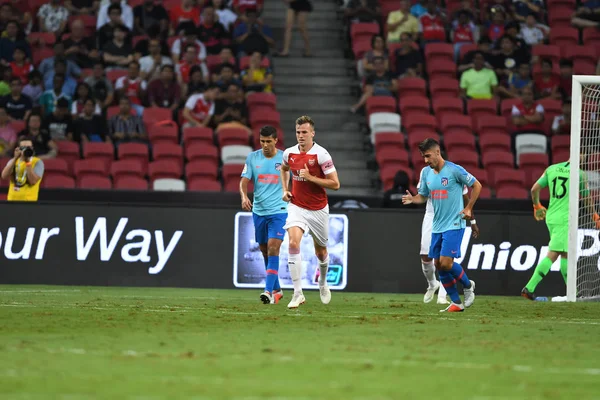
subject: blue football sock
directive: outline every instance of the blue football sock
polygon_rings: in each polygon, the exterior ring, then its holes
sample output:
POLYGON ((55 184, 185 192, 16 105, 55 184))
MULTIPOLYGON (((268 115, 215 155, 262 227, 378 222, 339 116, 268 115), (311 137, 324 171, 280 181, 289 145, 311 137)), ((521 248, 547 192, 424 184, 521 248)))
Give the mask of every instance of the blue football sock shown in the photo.
POLYGON ((440 280, 446 290, 452 301, 456 304, 460 304, 461 300, 456 287, 456 281, 450 272, 451 271, 447 271, 439 270, 439 274, 440 280))
POLYGON ((454 262, 452 268, 449 272, 457 282, 461 282, 462 286, 467 289, 471 287, 471 285, 470 281, 462 267, 458 263, 454 262))
MULTIPOLYGON (((280 291, 281 289, 280 283, 279 281, 278 274, 275 279, 275 282, 273 286, 273 290, 276 291, 280 291)), ((277 265, 278 268, 279 264, 279 256, 272 256, 268 258, 274 257, 272 258, 274 258, 273 262, 277 265)))
POLYGON ((267 273, 266 280, 266 284, 265 291, 272 293, 274 289, 275 282, 278 281, 279 257, 280 256, 268 256, 268 263, 266 273, 267 273))

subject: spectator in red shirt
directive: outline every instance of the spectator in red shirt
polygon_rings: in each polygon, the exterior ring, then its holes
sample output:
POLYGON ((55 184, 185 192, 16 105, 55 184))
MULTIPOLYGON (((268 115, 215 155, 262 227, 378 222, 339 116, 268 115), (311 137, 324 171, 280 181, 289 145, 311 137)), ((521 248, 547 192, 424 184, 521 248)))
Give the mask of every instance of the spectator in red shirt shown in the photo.
POLYGON ((148 87, 148 101, 151 107, 169 108, 171 111, 175 111, 178 107, 181 100, 181 89, 175 78, 174 69, 172 65, 164 65, 161 69, 160 74, 160 78, 151 82, 148 87))
POLYGON ((553 121, 552 128, 552 133, 556 135, 570 135, 571 125, 571 101, 565 101, 562 106, 562 115, 555 116, 553 121))
POLYGON ((560 79, 552 73, 553 67, 552 61, 548 59, 543 59, 541 62, 541 74, 534 79, 534 85, 537 99, 547 98, 554 99, 561 99, 560 89, 560 79))
POLYGON ((487 23, 487 35, 494 45, 497 41, 504 36, 505 32, 504 28, 505 24, 505 10, 501 7, 491 7, 491 22, 487 23))
POLYGON ((466 11, 459 11, 457 20, 453 22, 452 38, 454 45, 455 56, 455 60, 458 61, 460 53, 460 49, 463 45, 467 44, 471 44, 475 43, 475 38, 477 31, 475 24, 470 20, 469 13, 466 11))
POLYGON ((28 76, 30 72, 34 69, 31 63, 26 60, 26 53, 24 49, 18 46, 13 53, 13 61, 9 63, 9 65, 12 71, 12 75, 15 77, 19 77, 25 86, 28 82, 28 76))
POLYGON ((180 30, 179 25, 184 22, 191 22, 195 25, 198 25, 200 21, 200 8, 195 6, 193 0, 182 0, 181 5, 179 5, 170 10, 170 14, 171 34, 177 34, 180 30))
POLYGON ((182 128, 198 126, 203 127, 209 126, 210 123, 215 110, 215 101, 220 91, 216 85, 210 85, 204 93, 191 95, 186 103, 183 112, 183 116, 186 121, 182 128))
POLYGON ((216 20, 216 16, 215 9, 210 5, 205 7, 202 14, 202 21, 197 31, 197 37, 205 46, 208 54, 213 55, 219 54, 224 43, 228 41, 229 37, 228 31, 226 29, 221 23, 216 20))
POLYGON ((177 64, 176 69, 177 75, 177 79, 180 85, 186 85, 189 81, 189 77, 191 68, 196 65, 199 65, 198 60, 197 50, 196 46, 192 44, 185 45, 185 52, 182 60, 177 64))
POLYGON ((424 43, 444 42, 446 41, 445 22, 444 18, 439 12, 435 0, 428 0, 426 8, 427 8, 427 13, 423 14, 419 19, 419 33, 420 31, 424 43))
POLYGON ((534 97, 533 90, 529 87, 525 87, 521 92, 522 103, 514 105, 512 108, 512 121, 516 128, 515 134, 524 133, 537 133, 544 134, 544 109, 542 105, 534 101, 534 97))
POLYGON ((132 107, 136 112, 138 116, 143 116, 144 108, 142 104, 142 97, 147 87, 146 81, 142 80, 140 76, 140 64, 136 61, 129 62, 128 71, 128 75, 120 78, 116 81, 115 88, 120 98, 125 97, 129 99, 132 107))

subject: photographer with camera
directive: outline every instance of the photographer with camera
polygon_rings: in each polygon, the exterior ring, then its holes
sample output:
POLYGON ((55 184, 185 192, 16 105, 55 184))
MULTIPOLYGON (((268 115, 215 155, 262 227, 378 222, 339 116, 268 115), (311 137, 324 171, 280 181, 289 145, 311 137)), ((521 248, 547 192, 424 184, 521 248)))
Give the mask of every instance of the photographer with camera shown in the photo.
POLYGON ((25 136, 19 138, 18 144, 14 151, 14 156, 7 164, 2 171, 1 178, 5 180, 10 179, 9 191, 7 198, 8 201, 37 201, 38 197, 40 184, 44 173, 44 164, 42 160, 35 156, 32 138, 25 136))

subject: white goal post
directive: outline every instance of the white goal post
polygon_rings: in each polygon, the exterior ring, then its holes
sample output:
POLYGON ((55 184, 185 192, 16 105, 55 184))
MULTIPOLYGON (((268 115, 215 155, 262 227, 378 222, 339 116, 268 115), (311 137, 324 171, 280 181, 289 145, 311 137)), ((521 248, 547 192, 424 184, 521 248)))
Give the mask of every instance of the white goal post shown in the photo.
MULTIPOLYGON (((599 261, 600 251, 600 243, 591 212, 581 201, 579 169, 586 170, 587 184, 591 181, 597 186, 599 176, 596 162, 591 162, 592 157, 596 161, 594 154, 600 153, 600 100, 600 76, 593 76, 573 75, 572 81, 571 133, 570 146, 569 211, 567 301, 600 300, 600 266, 599 261), (582 154, 584 158, 582 166, 582 154)), ((592 203, 596 202, 592 195, 592 203)))

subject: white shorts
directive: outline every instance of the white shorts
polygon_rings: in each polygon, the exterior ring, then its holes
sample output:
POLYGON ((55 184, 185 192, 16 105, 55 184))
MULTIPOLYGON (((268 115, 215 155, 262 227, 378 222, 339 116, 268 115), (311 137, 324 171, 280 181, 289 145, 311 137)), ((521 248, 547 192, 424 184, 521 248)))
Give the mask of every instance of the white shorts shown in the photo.
POLYGON ((422 225, 421 238, 420 251, 420 255, 428 255, 431 243, 432 229, 434 214, 430 214, 426 213, 423 220, 422 225))
POLYGON ((305 232, 309 232, 317 244, 323 247, 327 247, 329 230, 329 205, 320 210, 310 210, 304 209, 293 204, 289 203, 287 211, 288 215, 284 229, 288 229, 291 227, 299 227, 305 232))

